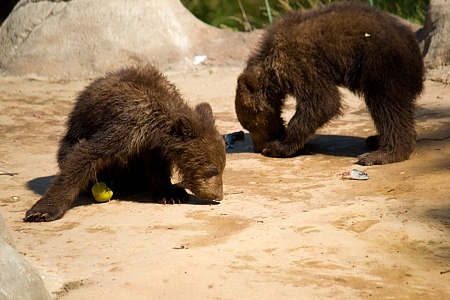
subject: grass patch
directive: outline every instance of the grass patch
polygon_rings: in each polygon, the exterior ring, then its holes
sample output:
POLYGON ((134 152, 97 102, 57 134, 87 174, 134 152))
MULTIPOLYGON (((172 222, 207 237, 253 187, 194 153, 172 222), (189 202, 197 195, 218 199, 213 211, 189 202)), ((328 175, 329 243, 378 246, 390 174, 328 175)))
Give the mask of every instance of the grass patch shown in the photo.
MULTIPOLYGON (((328 0, 232 0, 228 1, 216 0, 181 0, 182 3, 199 19, 215 27, 229 29, 237 31, 250 31, 257 28, 263 28, 270 24, 272 20, 291 10, 303 10, 329 4, 336 1, 328 0)), ((395 1, 385 0, 361 0, 383 10, 399 16, 411 22, 423 24, 429 2, 429 0, 399 0, 395 1)))

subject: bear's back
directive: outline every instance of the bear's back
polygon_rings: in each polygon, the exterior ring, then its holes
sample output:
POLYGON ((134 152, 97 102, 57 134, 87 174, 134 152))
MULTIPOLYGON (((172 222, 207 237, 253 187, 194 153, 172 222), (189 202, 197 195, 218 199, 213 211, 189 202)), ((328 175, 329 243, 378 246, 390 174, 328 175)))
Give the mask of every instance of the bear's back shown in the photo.
POLYGON ((296 11, 288 13, 277 21, 273 26, 269 28, 269 35, 274 35, 281 34, 290 37, 299 36, 305 39, 310 39, 334 36, 342 37, 354 35, 361 36, 357 33, 367 33, 371 30, 380 34, 392 35, 405 34, 411 35, 412 33, 410 29, 399 21, 399 19, 387 13, 363 3, 355 2, 336 2, 321 8, 308 10, 304 12, 300 12, 296 11))
POLYGON ((337 84, 349 87, 353 91, 361 90, 369 81, 381 85, 385 85, 384 80, 400 74, 414 74, 414 83, 405 83, 405 85, 421 87, 423 71, 423 63, 417 40, 413 32, 397 18, 367 4, 355 2, 338 2, 321 8, 302 12, 294 12, 288 13, 266 31, 258 51, 249 59, 248 66, 259 64, 272 68, 280 77, 298 75, 303 81, 312 80, 306 84, 313 84, 317 78, 327 78, 337 84))
POLYGON ((68 135, 78 139, 87 138, 92 134, 107 127, 115 126, 115 123, 128 124, 132 126, 140 126, 145 123, 149 126, 157 127, 167 123, 180 113, 187 113, 191 110, 181 97, 176 87, 172 84, 152 65, 127 68, 111 73, 94 81, 80 93, 68 121, 68 135))

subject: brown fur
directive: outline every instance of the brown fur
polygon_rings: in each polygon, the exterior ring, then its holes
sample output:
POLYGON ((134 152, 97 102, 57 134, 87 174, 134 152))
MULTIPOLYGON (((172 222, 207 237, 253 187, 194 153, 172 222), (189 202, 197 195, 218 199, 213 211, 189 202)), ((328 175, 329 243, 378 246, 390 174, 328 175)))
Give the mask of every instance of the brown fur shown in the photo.
POLYGON ((341 101, 338 86, 342 86, 363 97, 379 134, 368 138, 368 145, 379 150, 358 156, 358 163, 363 165, 384 164, 406 160, 414 149, 416 134, 414 127, 415 100, 422 91, 424 74, 423 63, 418 44, 413 32, 392 16, 365 4, 354 2, 340 2, 302 13, 296 12, 286 15, 266 31, 259 48, 249 59, 246 68, 238 79, 235 105, 238 118, 243 127, 249 130, 254 144, 254 150, 273 157, 288 157, 300 150, 317 129, 341 114, 341 101), (296 112, 285 128, 281 115, 286 95, 295 96, 297 103, 296 112))
POLYGON ((214 125, 214 119, 210 105, 205 103, 199 104, 193 110, 184 102, 175 86, 170 83, 152 66, 124 69, 98 79, 88 86, 79 96, 68 121, 66 135, 61 141, 58 153, 58 161, 60 172, 45 194, 26 214, 25 221, 51 221, 62 217, 80 192, 87 190, 92 183, 98 180, 106 181, 116 195, 125 192, 147 191, 164 201, 182 201, 187 199, 187 194, 184 188, 188 188, 199 198, 219 201, 222 197, 222 176, 225 164, 225 153, 224 142, 214 125), (182 178, 182 182, 175 186, 171 184, 172 166, 177 168, 182 178))

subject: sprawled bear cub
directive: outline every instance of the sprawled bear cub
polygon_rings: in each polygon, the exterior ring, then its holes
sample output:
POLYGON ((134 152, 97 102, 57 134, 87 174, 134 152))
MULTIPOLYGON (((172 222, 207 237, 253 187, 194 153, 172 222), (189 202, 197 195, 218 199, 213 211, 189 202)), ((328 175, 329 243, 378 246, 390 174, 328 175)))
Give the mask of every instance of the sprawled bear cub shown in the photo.
POLYGON ((115 195, 128 192, 148 192, 163 201, 183 201, 189 198, 184 188, 191 190, 197 197, 210 200, 222 200, 222 176, 225 165, 225 149, 223 139, 215 127, 212 110, 209 104, 205 103, 197 105, 194 110, 184 102, 175 86, 169 82, 158 70, 151 66, 141 66, 121 70, 96 80, 80 93, 68 120, 66 133, 60 144, 58 153, 59 173, 45 194, 26 214, 25 221, 50 221, 61 218, 78 195, 97 180, 105 181, 113 190, 115 195), (172 185, 171 178, 173 166, 177 168, 182 179, 180 184, 172 185))
POLYGON ((342 86, 359 95, 363 96, 375 124, 378 134, 367 139, 368 146, 376 151, 359 156, 358 163, 365 165, 384 164, 402 161, 408 159, 414 148, 416 137, 414 126, 415 100, 422 92, 424 73, 423 62, 417 40, 412 31, 401 23, 395 17, 362 3, 352 2, 340 2, 302 13, 296 12, 287 14, 267 30, 258 49, 249 59, 246 68, 238 79, 235 106, 239 121, 251 134, 255 151, 271 157, 289 157, 301 149, 316 130, 341 113, 341 103, 338 86, 342 86), (293 96, 297 102, 296 112, 286 126, 280 115, 287 95, 293 96))

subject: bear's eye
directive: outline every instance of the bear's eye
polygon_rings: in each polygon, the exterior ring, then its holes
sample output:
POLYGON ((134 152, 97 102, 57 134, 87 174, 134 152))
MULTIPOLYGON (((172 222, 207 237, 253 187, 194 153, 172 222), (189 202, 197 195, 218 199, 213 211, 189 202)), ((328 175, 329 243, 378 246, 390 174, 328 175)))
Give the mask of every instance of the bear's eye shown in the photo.
POLYGON ((218 168, 215 166, 211 166, 209 167, 208 167, 207 171, 207 175, 208 177, 212 177, 218 175, 219 171, 218 173, 218 168))

